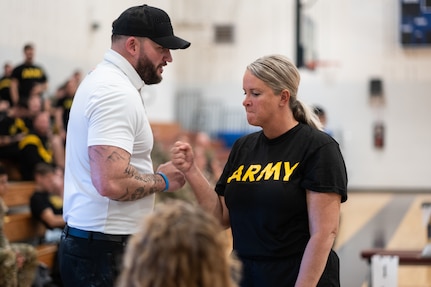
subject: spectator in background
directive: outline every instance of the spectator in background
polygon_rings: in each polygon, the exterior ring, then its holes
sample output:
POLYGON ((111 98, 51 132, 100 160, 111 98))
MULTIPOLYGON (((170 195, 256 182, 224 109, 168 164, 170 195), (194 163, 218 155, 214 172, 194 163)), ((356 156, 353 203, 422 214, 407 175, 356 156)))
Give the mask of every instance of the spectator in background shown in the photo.
POLYGON ((44 92, 44 88, 43 84, 42 84, 35 82, 32 86, 29 93, 24 99, 27 99, 30 116, 34 116, 33 117, 41 111, 46 111, 50 113, 51 114, 52 113, 51 100, 47 98, 44 98, 43 94, 44 92))
MULTIPOLYGON (((60 169, 56 169, 51 165, 44 163, 38 163, 35 168, 34 174, 35 186, 35 190, 30 199, 30 207, 33 217, 44 224, 47 228, 44 237, 44 242, 51 243, 59 243, 62 231, 65 225, 65 222, 62 215, 63 213, 63 171, 60 169)), ((62 286, 57 257, 59 252, 56 252, 53 267, 51 271, 52 280, 56 287, 62 286)))
POLYGON ((42 84, 42 93, 46 91, 48 86, 48 78, 46 73, 44 69, 40 66, 34 63, 34 56, 35 50, 33 44, 26 44, 24 47, 24 54, 25 58, 23 63, 13 69, 11 77, 12 81, 11 80, 10 92, 13 105, 16 105, 18 102, 20 97, 28 97, 32 88, 35 82, 42 84))
POLYGON ((8 210, 2 198, 7 191, 8 177, 5 168, 0 164, 0 286, 5 287, 31 287, 35 277, 38 264, 36 251, 32 245, 21 243, 10 243, 3 232, 3 228, 7 211, 8 210))
POLYGON ((23 180, 34 180, 34 170, 38 162, 42 162, 64 169, 64 144, 60 136, 52 134, 50 118, 50 114, 44 111, 37 114, 33 121, 33 128, 19 143, 18 148, 19 146, 20 169, 23 180))
POLYGON ((74 71, 71 79, 76 83, 76 86, 80 86, 79 85, 82 79, 82 71, 78 69, 74 71))
POLYGON ((118 281, 117 287, 176 287, 180 286, 189 287, 235 287, 239 278, 240 264, 233 255, 229 255, 229 244, 220 224, 214 217, 200 208, 184 202, 171 200, 157 205, 153 213, 144 218, 137 233, 130 238, 124 258, 124 265, 118 281))
POLYGON ((67 127, 70 111, 75 94, 79 83, 75 77, 70 78, 72 79, 67 80, 65 84, 61 88, 63 91, 61 97, 56 100, 54 112, 55 126, 58 133, 63 139, 65 141, 66 137, 67 127))
POLYGON ((59 242, 62 230, 64 228, 65 224, 62 214, 63 202, 63 175, 61 170, 58 171, 51 165, 41 162, 36 165, 34 172, 35 190, 30 200, 30 206, 33 217, 43 223, 47 227, 47 231, 45 235, 45 241, 50 242, 59 242))
POLYGON ((0 79, 0 112, 5 112, 9 109, 8 108, 12 106, 12 101, 10 93, 11 79, 12 72, 13 68, 11 64, 7 61, 4 65, 4 72, 1 78, 0 79))
POLYGON ((332 136, 333 136, 333 133, 327 127, 327 116, 324 108, 320 106, 314 106, 313 109, 314 112, 317 116, 322 125, 324 131, 328 134, 332 136))
POLYGON ((25 135, 28 134, 32 125, 31 120, 28 116, 28 104, 21 101, 18 104, 10 108, 7 113, 0 118, 0 159, 6 159, 11 160, 15 162, 19 162, 19 149, 18 145, 25 135))
POLYGON ((40 84, 34 83, 29 95, 24 98, 20 98, 17 104, 8 109, 7 113, 0 116, 0 158, 16 158, 16 152, 19 151, 18 146, 18 142, 28 133, 33 130, 33 122, 35 117, 42 111, 47 109, 47 103, 42 97, 42 88, 40 84))

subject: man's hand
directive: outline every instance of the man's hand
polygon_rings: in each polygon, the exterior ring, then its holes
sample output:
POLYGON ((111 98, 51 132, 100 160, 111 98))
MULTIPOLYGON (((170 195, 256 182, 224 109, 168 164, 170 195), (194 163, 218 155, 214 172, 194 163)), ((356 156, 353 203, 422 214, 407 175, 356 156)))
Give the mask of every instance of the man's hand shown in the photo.
POLYGON ((167 191, 168 192, 173 192, 181 188, 185 183, 185 178, 182 172, 173 165, 171 161, 168 162, 163 164, 162 164, 157 168, 157 172, 161 172, 166 175, 169 181, 169 187, 167 191))

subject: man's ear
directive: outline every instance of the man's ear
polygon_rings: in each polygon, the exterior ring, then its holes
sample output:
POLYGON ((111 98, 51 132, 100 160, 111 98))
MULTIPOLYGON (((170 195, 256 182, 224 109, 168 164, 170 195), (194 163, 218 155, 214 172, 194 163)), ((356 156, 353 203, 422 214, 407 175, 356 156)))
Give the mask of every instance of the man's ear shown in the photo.
POLYGON ((136 37, 128 37, 125 44, 126 51, 131 55, 133 56, 136 55, 137 52, 138 54, 139 48, 140 43, 136 37))

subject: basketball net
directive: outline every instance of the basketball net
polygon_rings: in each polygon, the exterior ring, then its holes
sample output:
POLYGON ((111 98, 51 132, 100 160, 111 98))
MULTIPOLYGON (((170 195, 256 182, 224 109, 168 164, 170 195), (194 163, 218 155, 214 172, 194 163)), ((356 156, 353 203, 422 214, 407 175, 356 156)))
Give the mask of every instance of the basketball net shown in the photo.
POLYGON ((309 70, 313 71, 317 69, 318 68, 330 68, 334 67, 335 68, 340 66, 339 62, 334 60, 312 60, 305 63, 305 67, 309 70))

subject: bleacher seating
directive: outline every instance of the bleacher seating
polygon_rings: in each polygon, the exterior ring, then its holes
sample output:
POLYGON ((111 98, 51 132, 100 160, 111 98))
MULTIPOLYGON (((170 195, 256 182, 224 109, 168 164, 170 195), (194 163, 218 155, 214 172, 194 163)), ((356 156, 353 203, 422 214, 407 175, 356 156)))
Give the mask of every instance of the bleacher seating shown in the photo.
POLYGON ((43 224, 33 219, 29 207, 30 198, 34 190, 34 182, 30 181, 13 181, 9 183, 7 194, 3 198, 9 209, 9 214, 5 217, 4 230, 6 236, 10 242, 25 242, 34 245, 37 251, 39 261, 45 264, 50 268, 52 268, 55 255, 57 248, 57 244, 48 243, 44 243, 41 241, 46 229, 43 224))

